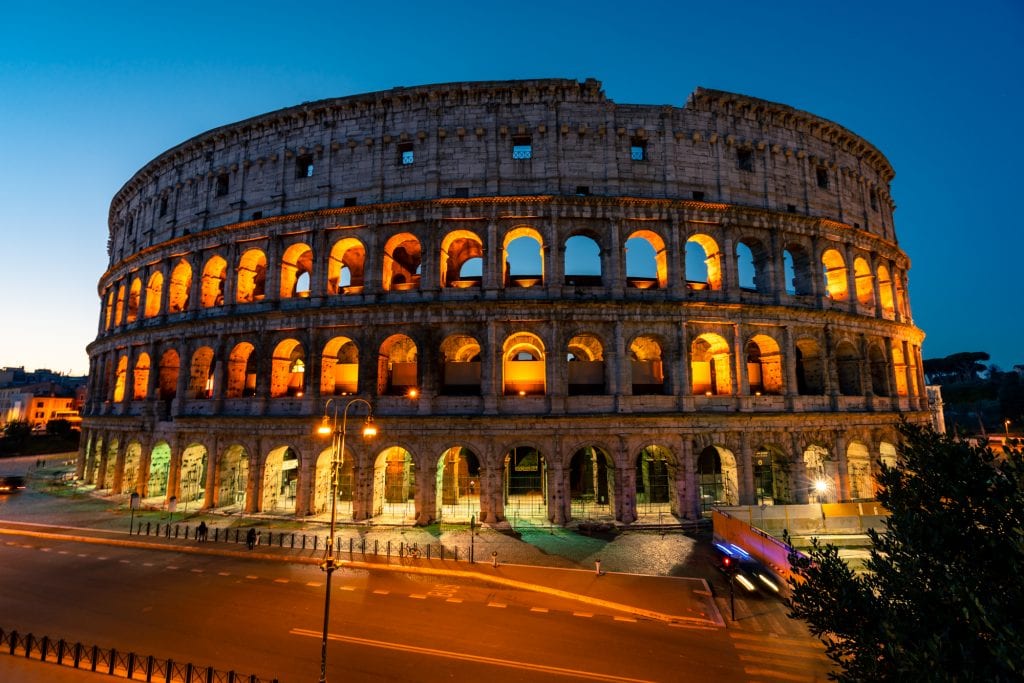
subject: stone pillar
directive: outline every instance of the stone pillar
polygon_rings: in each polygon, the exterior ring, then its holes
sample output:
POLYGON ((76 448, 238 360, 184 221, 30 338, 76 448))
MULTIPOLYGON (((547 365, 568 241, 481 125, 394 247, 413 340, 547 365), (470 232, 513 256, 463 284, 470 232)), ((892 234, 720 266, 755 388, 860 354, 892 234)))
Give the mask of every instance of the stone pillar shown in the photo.
POLYGON ((435 521, 437 508, 436 497, 436 491, 437 461, 431 457, 426 465, 417 465, 417 493, 415 500, 416 525, 421 526, 429 525, 435 521))
POLYGON ((804 452, 801 443, 800 435, 795 432, 791 432, 792 446, 792 460, 793 464, 792 477, 792 484, 795 496, 795 500, 797 504, 807 504, 809 500, 809 490, 806 466, 803 455, 804 452))
POLYGON ((485 414, 496 414, 501 388, 501 382, 498 374, 501 370, 502 358, 502 349, 497 338, 497 330, 495 321, 490 318, 486 321, 485 338, 481 355, 481 390, 485 414))
POLYGON ((616 464, 614 493, 615 497, 615 517, 617 521, 627 524, 635 522, 638 517, 636 507, 636 469, 629 461, 629 452, 620 452, 612 461, 616 464))
POLYGON ((757 505, 757 498, 754 480, 753 453, 748 432, 742 430, 739 434, 740 440, 740 453, 737 459, 739 486, 739 505, 757 505))
POLYGON ((121 434, 118 439, 115 455, 115 465, 113 477, 113 481, 111 485, 111 492, 116 495, 122 493, 126 450, 125 443, 125 435, 121 434))
POLYGON ((551 458, 547 459, 548 498, 547 502, 548 508, 548 518, 551 523, 561 525, 565 524, 570 519, 567 474, 562 462, 560 450, 560 439, 556 436, 554 440, 556 451, 551 458))
POLYGON ((614 300, 620 299, 624 296, 625 284, 625 257, 621 242, 620 226, 617 221, 609 219, 606 232, 609 236, 609 258, 608 285, 610 298, 614 300))
POLYGON ((855 253, 852 244, 846 243, 844 246, 844 258, 846 261, 846 270, 848 294, 848 310, 854 314, 858 313, 859 300, 857 294, 857 287, 855 271, 855 253))
POLYGON ((668 290, 670 299, 685 299, 687 294, 684 274, 682 264, 684 260, 685 247, 680 242, 680 229, 678 215, 671 212, 667 217, 668 226, 667 265, 668 290))
POLYGON ((176 380, 176 393, 174 401, 172 403, 172 415, 183 415, 186 403, 191 397, 187 395, 190 382, 191 368, 191 361, 190 344, 183 340, 178 348, 179 352, 179 365, 178 374, 176 380))
POLYGON ((492 299, 497 296, 497 291, 503 288, 503 270, 501 257, 503 253, 499 240, 497 223, 491 219, 488 223, 486 228, 482 270, 482 284, 485 298, 492 299))
POLYGON ((227 246, 227 252, 221 256, 226 259, 223 288, 223 302, 225 306, 230 306, 236 303, 235 298, 236 298, 238 274, 238 259, 239 257, 237 244, 232 243, 227 246))
POLYGON ((247 479, 246 483, 245 512, 251 514, 260 511, 262 504, 264 466, 263 449, 263 439, 258 437, 255 441, 257 447, 248 453, 249 458, 247 479))
POLYGON ((838 471, 838 477, 837 502, 843 502, 850 499, 849 473, 849 469, 847 457, 847 448, 848 444, 846 435, 842 432, 837 432, 834 441, 838 471))
POLYGON ((207 509, 215 507, 218 490, 217 485, 220 466, 220 457, 219 438, 214 435, 212 449, 207 449, 206 478, 204 484, 204 499, 202 503, 201 509, 207 509))
POLYGON ((264 300, 269 301, 279 301, 281 298, 280 288, 282 259, 281 257, 282 251, 280 238, 276 236, 270 236, 268 240, 266 254, 267 261, 264 296, 264 300))
POLYGON ((674 512, 679 516, 688 520, 700 519, 701 513, 697 494, 698 488, 695 467, 692 441, 687 435, 681 438, 679 454, 680 462, 677 468, 676 481, 676 500, 680 502, 680 509, 674 512))
POLYGON ((183 312, 197 311, 201 309, 201 291, 202 269, 203 264, 193 262, 197 255, 190 255, 187 259, 191 268, 191 279, 190 277, 187 305, 183 308, 183 312))

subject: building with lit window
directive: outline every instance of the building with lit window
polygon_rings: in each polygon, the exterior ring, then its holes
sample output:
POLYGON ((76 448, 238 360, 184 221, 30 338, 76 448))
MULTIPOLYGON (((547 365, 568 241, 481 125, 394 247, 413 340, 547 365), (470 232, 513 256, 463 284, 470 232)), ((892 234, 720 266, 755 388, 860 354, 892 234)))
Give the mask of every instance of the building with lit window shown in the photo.
MULTIPOLYGON (((929 421, 920 357, 923 334, 912 323, 906 285, 909 262, 895 240, 890 163, 870 143, 834 123, 787 106, 725 92, 697 89, 682 107, 616 104, 596 82, 552 79, 412 87, 307 103, 213 129, 168 150, 139 170, 113 198, 109 217, 109 267, 100 279, 98 336, 88 349, 91 368, 78 475, 113 496, 137 491, 151 505, 175 499, 203 508, 321 516, 330 504, 331 443, 314 434, 320 419, 357 396, 371 402, 380 434, 366 442, 350 424, 340 479, 339 516, 356 521, 483 521, 613 519, 625 524, 664 517, 695 518, 711 506, 871 499, 875 462, 895 457, 897 417, 929 421)), ((350 420, 366 417, 362 403, 351 405, 350 420)))

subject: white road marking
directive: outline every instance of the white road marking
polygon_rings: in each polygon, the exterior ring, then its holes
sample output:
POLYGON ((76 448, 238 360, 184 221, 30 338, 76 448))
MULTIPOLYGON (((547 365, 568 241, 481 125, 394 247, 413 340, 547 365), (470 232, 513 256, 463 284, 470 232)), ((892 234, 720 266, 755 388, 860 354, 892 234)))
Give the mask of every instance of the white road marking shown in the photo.
POLYGON ((407 597, 414 599, 423 600, 427 599, 427 596, 422 594, 411 594, 407 597))
POLYGON ((530 611, 533 612, 543 613, 547 613, 549 612, 549 608, 539 607, 531 607, 530 611))
POLYGON ((505 608, 508 606, 507 605, 503 603, 494 602, 490 602, 486 605, 489 607, 500 608, 505 608))
POLYGON ((634 623, 638 620, 632 617, 619 616, 615 616, 613 620, 617 621, 634 623))
POLYGON ((593 613, 581 612, 573 612, 573 616, 584 618, 591 618, 594 616, 593 613))

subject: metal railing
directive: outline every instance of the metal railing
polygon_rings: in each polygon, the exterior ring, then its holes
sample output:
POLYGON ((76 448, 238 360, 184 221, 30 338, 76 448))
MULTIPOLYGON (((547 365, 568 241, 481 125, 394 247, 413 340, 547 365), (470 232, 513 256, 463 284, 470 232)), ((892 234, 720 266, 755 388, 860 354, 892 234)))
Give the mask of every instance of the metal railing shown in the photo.
POLYGON ((0 653, 108 675, 131 680, 165 683, 278 683, 278 678, 262 679, 253 674, 240 674, 232 670, 225 671, 209 666, 198 666, 190 662, 177 662, 169 658, 157 658, 151 655, 140 655, 133 652, 121 652, 114 648, 106 648, 42 636, 38 638, 31 633, 21 634, 16 630, 8 632, 0 628, 0 653))

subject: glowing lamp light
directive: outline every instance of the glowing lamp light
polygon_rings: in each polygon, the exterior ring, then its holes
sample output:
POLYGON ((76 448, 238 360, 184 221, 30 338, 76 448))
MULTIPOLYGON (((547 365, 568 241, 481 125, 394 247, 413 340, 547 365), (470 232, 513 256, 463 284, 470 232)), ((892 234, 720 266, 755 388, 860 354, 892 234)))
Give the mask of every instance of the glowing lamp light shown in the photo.
POLYGON ((317 427, 316 432, 318 435, 325 436, 332 434, 332 428, 327 415, 324 415, 321 424, 317 427))
POLYGON ((414 399, 418 397, 418 389, 414 387, 408 390, 407 394, 408 398, 414 399))
POLYGON ((819 493, 826 493, 828 486, 828 482, 823 479, 817 479, 814 484, 815 491, 819 493))
POLYGON ((526 394, 525 390, 519 390, 518 395, 522 397, 526 396, 526 394))
POLYGON ((372 418, 368 417, 363 427, 362 434, 364 438, 372 438, 376 436, 378 432, 376 425, 373 422, 372 418))

